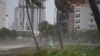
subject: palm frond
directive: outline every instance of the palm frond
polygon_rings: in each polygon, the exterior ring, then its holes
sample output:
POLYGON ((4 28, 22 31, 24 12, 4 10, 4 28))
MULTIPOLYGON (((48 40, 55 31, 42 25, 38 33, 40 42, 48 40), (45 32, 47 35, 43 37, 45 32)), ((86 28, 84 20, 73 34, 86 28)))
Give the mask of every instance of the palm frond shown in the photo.
POLYGON ((33 4, 37 5, 38 7, 42 7, 43 6, 42 2, 46 1, 44 0, 31 0, 33 4))
POLYGON ((26 0, 27 3, 30 7, 31 4, 29 0, 26 0))
POLYGON ((61 12, 66 12, 66 10, 73 11, 72 9, 73 9, 71 5, 71 2, 68 0, 69 1, 63 0, 55 0, 55 4, 57 9, 63 11, 61 12))

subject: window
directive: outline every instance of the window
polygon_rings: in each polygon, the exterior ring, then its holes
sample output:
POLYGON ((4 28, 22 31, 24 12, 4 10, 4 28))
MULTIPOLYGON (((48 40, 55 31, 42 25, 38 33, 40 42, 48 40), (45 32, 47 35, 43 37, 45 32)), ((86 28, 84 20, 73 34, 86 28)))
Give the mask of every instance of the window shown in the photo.
POLYGON ((76 14, 76 18, 80 18, 80 14, 76 14))
POLYGON ((92 22, 95 20, 92 19, 88 19, 92 22))
POLYGON ((93 25, 90 25, 91 28, 93 28, 93 25))
POLYGON ((91 22, 93 22, 93 19, 91 19, 91 22))
POLYGON ((80 12, 80 7, 78 7, 77 9, 76 7, 76 12, 80 12))
POLYGON ((93 14, 90 15, 93 16, 93 14))
POLYGON ((76 29, 80 29, 80 25, 76 25, 76 29))
POLYGON ((76 25, 78 23, 80 23, 80 19, 77 19, 76 21, 76 25))
POLYGON ((90 25, 90 28, 92 28, 96 25, 90 25))
POLYGON ((93 16, 93 13, 90 13, 91 16, 93 16))

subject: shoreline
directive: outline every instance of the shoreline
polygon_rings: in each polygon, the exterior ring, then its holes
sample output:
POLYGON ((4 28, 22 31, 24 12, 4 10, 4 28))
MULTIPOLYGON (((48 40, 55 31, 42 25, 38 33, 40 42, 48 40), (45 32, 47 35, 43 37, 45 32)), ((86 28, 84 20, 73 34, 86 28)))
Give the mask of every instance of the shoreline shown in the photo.
POLYGON ((4 46, 6 45, 1 45, 0 48, 0 54, 6 54, 15 53, 26 52, 27 50, 30 51, 31 51, 36 48, 35 47, 33 44, 21 44, 17 45, 13 44, 15 45, 8 45, 4 46))
POLYGON ((26 47, 22 47, 10 49, 8 50, 0 51, 0 56, 2 54, 6 55, 7 54, 13 54, 17 53, 18 54, 22 53, 31 52, 37 49, 33 46, 28 47, 30 46, 26 47))

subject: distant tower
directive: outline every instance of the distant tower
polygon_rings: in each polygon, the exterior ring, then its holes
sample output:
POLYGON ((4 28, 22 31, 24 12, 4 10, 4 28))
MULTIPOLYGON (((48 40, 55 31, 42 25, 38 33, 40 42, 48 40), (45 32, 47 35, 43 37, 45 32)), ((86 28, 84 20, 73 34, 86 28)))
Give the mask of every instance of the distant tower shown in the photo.
MULTIPOLYGON (((19 5, 16 9, 15 7, 15 22, 17 31, 30 31, 31 29, 30 30, 30 25, 28 19, 26 9, 26 4, 25 0, 19 0, 19 5)), ((45 10, 44 12, 45 8, 43 5, 43 8, 42 8, 38 8, 37 6, 33 4, 32 6, 28 7, 28 9, 31 21, 34 31, 38 31, 38 24, 40 23, 39 20, 40 19, 42 19, 41 22, 44 20, 45 16, 45 10), (41 18, 39 18, 40 14, 40 9, 41 9, 41 18)), ((30 1, 32 0, 28 0, 30 1)))
POLYGON ((0 29, 4 27, 6 27, 6 1, 4 0, 0 0, 0 29))

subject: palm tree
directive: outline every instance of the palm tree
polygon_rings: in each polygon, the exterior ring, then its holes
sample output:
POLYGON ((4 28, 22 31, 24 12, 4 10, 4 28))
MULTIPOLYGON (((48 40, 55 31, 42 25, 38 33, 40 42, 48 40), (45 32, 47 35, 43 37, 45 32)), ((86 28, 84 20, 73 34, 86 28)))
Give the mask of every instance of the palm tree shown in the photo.
POLYGON ((62 36, 59 25, 58 21, 59 23, 58 18, 58 9, 57 11, 57 15, 56 13, 57 17, 57 25, 58 35, 60 43, 61 49, 63 49, 62 39, 61 38, 62 36))
MULTIPOLYGON (((40 49, 37 42, 34 32, 33 28, 30 17, 28 10, 28 5, 31 6, 31 4, 29 0, 26 0, 26 6, 27 14, 30 25, 31 31, 32 29, 32 34, 34 38, 35 43, 38 51, 39 49, 40 51, 40 49)), ((35 3, 35 0, 33 0, 31 1, 35 3)), ((38 6, 40 6, 39 4, 38 6)))
POLYGON ((75 0, 55 0, 55 4, 57 9, 63 12, 70 11, 70 12, 74 10, 73 9, 71 5, 71 3, 75 0))
POLYGON ((99 32, 100 32, 100 13, 98 8, 95 2, 95 0, 89 0, 90 7, 94 16, 94 18, 96 22, 99 32))
MULTIPOLYGON (((99 32, 100 35, 100 13, 95 1, 96 0, 89 0, 90 7, 94 16, 94 18, 96 22, 99 32)), ((97 46, 97 50, 98 48, 99 50, 100 46, 97 46)))
POLYGON ((46 0, 26 0, 26 5, 27 9, 26 7, 28 18, 32 32, 32 34, 34 38, 37 49, 37 50, 41 50, 40 49, 37 42, 34 32, 33 27, 31 22, 30 17, 28 10, 28 6, 32 6, 32 4, 38 5, 36 6, 40 8, 40 15, 39 22, 41 19, 40 20, 41 16, 41 8, 43 7, 42 2, 46 0), (30 3, 30 1, 31 1, 31 2, 30 3))
MULTIPOLYGON (((58 17, 58 12, 59 10, 65 13, 70 12, 74 11, 73 10, 71 4, 72 3, 68 0, 67 1, 65 0, 55 0, 55 4, 57 9, 57 15, 56 13, 57 17, 57 25, 59 38, 61 49, 63 49, 62 39, 61 38, 62 36, 60 35, 62 35, 60 30, 58 22, 59 22, 58 17)), ((69 14, 68 13, 68 15, 69 15, 69 14)))

